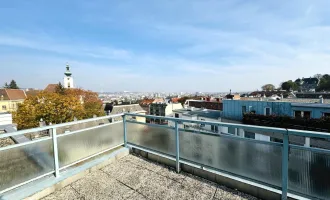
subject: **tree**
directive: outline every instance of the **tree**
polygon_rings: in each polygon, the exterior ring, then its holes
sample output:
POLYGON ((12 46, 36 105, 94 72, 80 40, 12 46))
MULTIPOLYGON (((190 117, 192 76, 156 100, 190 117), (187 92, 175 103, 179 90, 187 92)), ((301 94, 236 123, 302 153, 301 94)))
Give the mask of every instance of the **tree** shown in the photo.
POLYGON ((299 88, 299 87, 296 82, 293 82, 292 80, 288 80, 290 81, 283 82, 281 86, 282 90, 291 91, 291 90, 295 91, 293 90, 298 90, 299 88))
MULTIPOLYGON (((93 117, 94 115, 99 116, 104 116, 105 114, 103 109, 103 105, 102 101, 98 99, 98 94, 93 92, 80 89, 66 89, 63 94, 61 89, 60 92, 41 92, 35 96, 28 96, 25 102, 19 105, 17 111, 13 113, 13 118, 14 122, 18 124, 18 129, 24 129, 37 127, 41 118, 48 124, 50 123, 55 124, 63 123, 73 121, 75 116, 79 120, 93 117)), ((58 88, 60 89, 60 85, 58 88)))
POLYGON ((323 75, 317 88, 316 87, 316 91, 330 91, 330 75, 326 74, 324 75, 323 75))
POLYGON ((267 85, 263 85, 262 88, 263 91, 271 91, 275 90, 275 86, 272 84, 265 84, 267 85))
POLYGON ((314 78, 316 78, 320 80, 321 79, 323 75, 321 74, 316 74, 315 73, 314 78))
POLYGON ((74 117, 78 119, 83 119, 85 115, 84 108, 77 97, 73 95, 61 95, 57 93, 42 92, 35 96, 30 96, 21 104, 19 104, 17 111, 13 113, 13 119, 15 123, 17 123, 19 130, 24 129, 37 127, 41 119, 46 122, 46 125, 50 123, 55 124, 63 123, 73 121, 74 117))
POLYGON ((57 93, 63 95, 65 94, 65 89, 61 83, 60 81, 59 83, 56 87, 55 89, 55 93, 57 93))
POLYGON ((15 80, 11 80, 10 85, 9 83, 9 88, 12 89, 19 89, 19 88, 15 80))
POLYGON ((94 92, 86 90, 80 89, 67 89, 69 90, 65 90, 65 94, 68 95, 72 95, 78 98, 83 106, 85 111, 84 116, 84 118, 90 118, 94 116, 94 115, 99 116, 104 116, 105 114, 103 108, 103 102, 98 98, 98 94, 94 92))
POLYGON ((9 88, 9 86, 7 82, 6 82, 4 86, 4 88, 7 88, 5 89, 9 88))
POLYGON ((185 96, 183 98, 182 96, 179 100, 178 98, 178 102, 182 104, 182 106, 185 104, 186 100, 190 98, 191 97, 185 96))

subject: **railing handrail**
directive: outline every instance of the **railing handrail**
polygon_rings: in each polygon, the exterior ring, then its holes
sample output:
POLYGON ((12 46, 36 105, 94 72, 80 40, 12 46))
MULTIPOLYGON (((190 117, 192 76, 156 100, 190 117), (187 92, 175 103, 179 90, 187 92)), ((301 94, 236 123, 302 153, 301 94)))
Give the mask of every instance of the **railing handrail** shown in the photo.
POLYGON ((69 122, 58 124, 51 125, 42 127, 35 128, 22 130, 15 132, 10 133, 0 134, 0 139, 3 138, 19 135, 36 132, 42 131, 50 129, 63 127, 73 125, 89 122, 94 121, 105 119, 109 119, 111 118, 123 116, 126 113, 121 113, 119 114, 111 115, 99 117, 86 119, 82 120, 72 121, 74 122, 69 122))
POLYGON ((168 120, 180 122, 194 123, 198 124, 215 125, 228 127, 237 128, 241 128, 245 130, 249 130, 253 131, 256 130, 262 132, 274 132, 284 134, 294 135, 306 137, 310 137, 323 138, 330 139, 330 133, 311 131, 304 130, 288 129, 284 128, 268 127, 259 126, 251 125, 241 124, 222 122, 194 120, 186 119, 171 117, 158 116, 150 115, 144 115, 132 113, 126 113, 124 114, 130 116, 143 117, 157 119, 168 120))
POLYGON ((171 117, 148 115, 138 114, 139 112, 134 113, 123 113, 105 116, 87 119, 70 122, 35 128, 30 129, 22 130, 16 132, 0 134, 0 139, 3 138, 19 135, 36 132, 42 131, 54 128, 58 128, 68 126, 89 122, 123 116, 125 115, 130 116, 143 117, 148 118, 168 120, 175 122, 181 122, 201 124, 212 125, 222 126, 236 128, 240 128, 246 130, 254 131, 255 130, 263 132, 274 132, 283 134, 288 133, 289 135, 293 135, 307 137, 312 137, 330 139, 330 133, 312 131, 302 130, 290 129, 270 127, 266 127, 251 125, 239 124, 223 122, 208 121, 194 120, 186 119, 171 117))

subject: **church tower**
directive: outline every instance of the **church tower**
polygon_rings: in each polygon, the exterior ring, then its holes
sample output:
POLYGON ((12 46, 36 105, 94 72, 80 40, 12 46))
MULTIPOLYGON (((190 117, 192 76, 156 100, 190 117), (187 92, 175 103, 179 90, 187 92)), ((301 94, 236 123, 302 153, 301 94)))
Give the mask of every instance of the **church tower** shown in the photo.
POLYGON ((66 66, 66 72, 63 74, 65 75, 64 80, 64 88, 74 88, 72 73, 70 72, 70 68, 68 64, 66 66))

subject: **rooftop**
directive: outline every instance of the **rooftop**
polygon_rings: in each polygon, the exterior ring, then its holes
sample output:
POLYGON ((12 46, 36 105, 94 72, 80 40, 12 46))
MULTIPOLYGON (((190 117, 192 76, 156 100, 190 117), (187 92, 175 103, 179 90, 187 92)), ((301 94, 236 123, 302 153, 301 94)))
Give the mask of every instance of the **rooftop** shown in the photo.
POLYGON ((57 88, 58 84, 48 84, 46 88, 45 87, 44 91, 49 92, 55 92, 56 90, 56 86, 57 88))
POLYGON ((173 112, 178 113, 182 113, 184 115, 196 115, 200 117, 204 117, 208 118, 217 119, 222 116, 219 110, 213 110, 197 108, 193 108, 193 110, 185 109, 181 109, 173 110, 173 112))
POLYGON ((18 89, 0 89, 0 97, 2 97, 3 95, 4 100, 24 100, 26 98, 26 94, 25 94, 24 90, 18 89))
POLYGON ((256 199, 256 198, 203 179, 186 173, 177 174, 174 169, 144 159, 133 155, 127 155, 127 156, 87 175, 75 182, 43 198, 43 200, 64 199, 128 199, 132 200, 143 199, 194 199, 198 200, 207 199, 212 199, 216 200, 225 199, 256 199))

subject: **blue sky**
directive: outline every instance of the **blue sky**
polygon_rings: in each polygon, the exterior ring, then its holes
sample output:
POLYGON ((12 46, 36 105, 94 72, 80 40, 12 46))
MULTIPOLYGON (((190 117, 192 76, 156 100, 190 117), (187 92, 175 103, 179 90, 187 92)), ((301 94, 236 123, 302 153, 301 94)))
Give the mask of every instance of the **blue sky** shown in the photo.
POLYGON ((328 11, 330 0, 293 0, 289 1, 239 0, 178 0, 174 1, 132 0, 69 0, 46 1, 42 0, 2 0, 0 8, 0 84, 15 79, 21 87, 45 88, 47 84, 62 81, 66 62, 70 64, 75 80, 75 84, 83 88, 98 91, 180 91, 245 91, 254 90, 266 83, 271 83, 277 86, 283 81, 300 77, 308 77, 318 73, 330 73, 330 15, 328 11))

